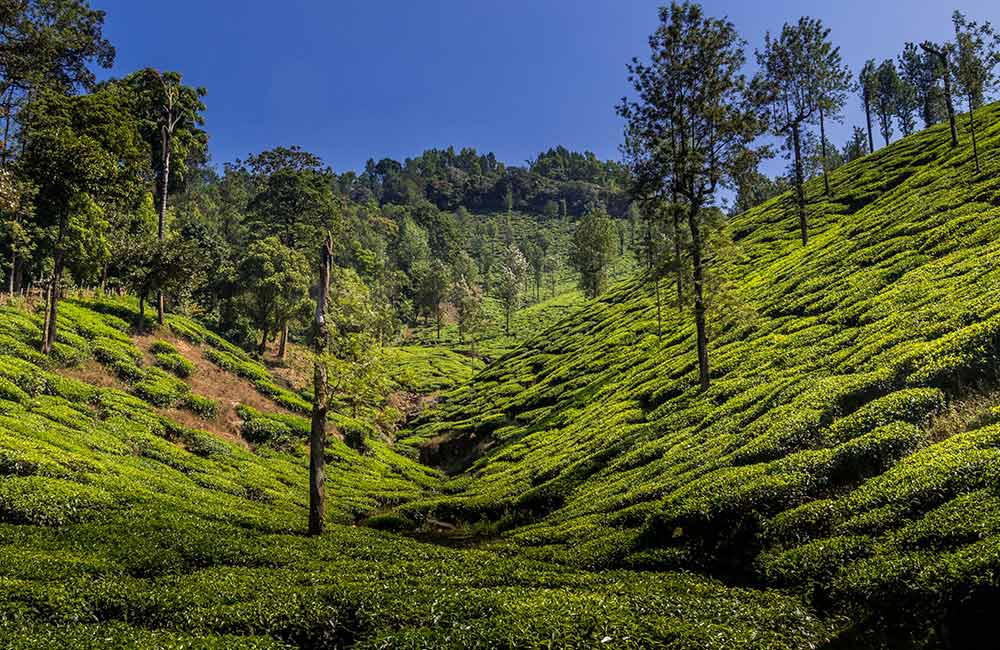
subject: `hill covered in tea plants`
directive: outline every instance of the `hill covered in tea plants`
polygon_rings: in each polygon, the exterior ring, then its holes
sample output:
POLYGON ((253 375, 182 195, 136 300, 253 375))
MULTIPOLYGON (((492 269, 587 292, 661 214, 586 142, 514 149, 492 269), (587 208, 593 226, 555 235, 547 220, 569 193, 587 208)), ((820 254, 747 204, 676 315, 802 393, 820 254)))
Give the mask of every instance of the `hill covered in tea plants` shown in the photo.
POLYGON ((399 526, 426 526, 426 520, 464 522, 502 538, 494 545, 507 553, 589 569, 692 570, 734 584, 789 588, 805 595, 823 614, 848 618, 837 647, 966 647, 992 625, 986 614, 1000 603, 1000 406, 1000 106, 980 110, 982 174, 976 174, 970 144, 952 149, 946 125, 934 127, 839 169, 831 175, 831 194, 825 197, 820 179, 807 184, 811 239, 803 248, 789 193, 733 218, 722 238, 728 245, 716 264, 710 310, 712 387, 699 392, 693 320, 687 310, 667 309, 660 337, 653 286, 643 278, 623 283, 479 374, 473 382, 449 394, 403 437, 413 453, 454 473, 440 496, 401 507, 399 526))

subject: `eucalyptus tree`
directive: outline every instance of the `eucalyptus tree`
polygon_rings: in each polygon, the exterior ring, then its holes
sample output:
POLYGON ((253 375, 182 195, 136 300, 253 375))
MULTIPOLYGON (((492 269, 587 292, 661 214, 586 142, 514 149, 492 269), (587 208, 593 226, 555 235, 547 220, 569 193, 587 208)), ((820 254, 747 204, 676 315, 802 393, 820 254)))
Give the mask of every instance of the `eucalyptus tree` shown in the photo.
POLYGON ((705 391, 710 385, 709 353, 704 288, 704 216, 720 187, 746 165, 745 161, 764 152, 750 146, 765 127, 758 118, 742 69, 745 63, 744 42, 729 21, 705 16, 700 5, 675 2, 659 11, 659 26, 649 39, 651 56, 649 64, 634 59, 628 68, 636 99, 623 99, 617 109, 626 121, 625 158, 634 177, 632 190, 638 199, 675 192, 683 204, 691 239, 689 247, 693 266, 694 302, 700 387, 705 391))
POLYGON ((617 234, 614 224, 604 210, 594 210, 583 217, 577 224, 573 236, 569 259, 570 263, 578 274, 580 287, 588 298, 596 298, 603 292, 607 285, 609 269, 615 257, 617 234))
POLYGON ((822 168, 825 194, 829 195, 830 191, 828 162, 831 156, 828 146, 825 126, 827 118, 839 122, 851 85, 851 72, 842 59, 839 47, 833 45, 829 37, 830 29, 824 27, 819 19, 804 19, 799 23, 806 31, 806 43, 809 50, 808 59, 812 71, 820 136, 821 151, 823 164, 822 168))
POLYGON ((885 145, 888 145, 893 134, 893 119, 898 113, 898 100, 901 83, 894 62, 890 59, 886 59, 878 66, 876 74, 877 84, 874 106, 880 132, 883 137, 885 145))
POLYGON ((793 158, 793 178, 802 245, 808 245, 808 227, 804 184, 805 180, 802 156, 802 126, 812 119, 818 108, 819 100, 816 67, 809 60, 821 47, 822 30, 817 22, 804 16, 795 25, 785 24, 777 38, 773 38, 769 33, 765 35, 764 49, 755 53, 760 70, 754 80, 755 91, 767 117, 770 128, 778 136, 791 137, 791 151, 793 158))
POLYGON ((42 250, 51 255, 53 262, 48 290, 45 325, 41 345, 42 353, 50 353, 56 338, 57 312, 61 282, 65 268, 83 270, 108 251, 106 240, 108 224, 104 209, 113 205, 134 204, 141 194, 142 180, 148 167, 141 136, 124 94, 115 88, 106 88, 92 94, 73 97, 46 90, 36 95, 27 111, 24 151, 18 162, 20 172, 37 188, 33 204, 34 224, 40 232, 42 250))
POLYGON ((496 286, 497 295, 504 309, 505 319, 505 334, 510 335, 510 321, 512 313, 518 306, 521 300, 522 288, 523 281, 528 272, 528 263, 525 257, 518 247, 512 243, 507 246, 504 256, 500 264, 496 286))
POLYGON ((937 82, 941 76, 939 63, 934 56, 920 49, 916 44, 907 42, 898 58, 898 70, 901 79, 915 89, 921 117, 925 127, 929 127, 941 121, 943 109, 943 94, 937 82))
POLYGON ((955 56, 952 61, 954 74, 959 90, 966 99, 969 111, 969 121, 976 172, 981 172, 978 149, 975 114, 976 109, 980 108, 985 100, 986 95, 997 83, 995 69, 1000 61, 1000 37, 988 21, 981 24, 968 19, 960 11, 954 11, 953 20, 955 32, 955 56))
POLYGON ((925 41, 920 44, 921 49, 936 60, 943 83, 944 101, 949 122, 952 147, 957 147, 959 143, 952 91, 952 66, 950 62, 954 46, 950 43, 938 44, 929 41, 925 41))
POLYGON ((870 59, 866 61, 859 74, 858 82, 856 87, 861 97, 864 110, 865 111, 869 152, 874 152, 873 124, 872 117, 873 107, 877 91, 877 66, 875 60, 870 59))
MULTIPOLYGON (((169 195, 172 183, 182 182, 186 171, 186 163, 190 158, 204 156, 207 146, 207 133, 203 130, 205 105, 202 100, 206 93, 205 89, 185 86, 180 73, 147 68, 127 76, 122 82, 133 91, 135 99, 135 111, 142 121, 142 133, 151 150, 152 165, 156 176, 155 193, 158 217, 157 232, 158 242, 166 242, 166 219, 169 195)), ((160 290, 157 297, 158 323, 164 324, 164 294, 160 290)))

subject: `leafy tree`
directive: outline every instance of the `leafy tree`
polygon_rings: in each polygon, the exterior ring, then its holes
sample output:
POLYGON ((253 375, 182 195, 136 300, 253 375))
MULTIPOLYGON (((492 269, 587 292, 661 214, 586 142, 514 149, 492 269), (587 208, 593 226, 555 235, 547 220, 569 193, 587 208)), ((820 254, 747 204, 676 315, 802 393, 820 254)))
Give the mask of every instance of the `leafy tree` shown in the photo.
POLYGON ((543 259, 543 264, 542 268, 544 276, 548 278, 550 293, 550 297, 555 297, 559 271, 560 271, 559 259, 551 253, 546 253, 543 259))
POLYGON ((0 167, 0 232, 3 236, 8 250, 9 261, 8 270, 8 293, 13 297, 19 286, 17 280, 21 260, 33 252, 33 241, 28 228, 28 223, 32 216, 32 204, 34 196, 34 189, 15 174, 11 168, 0 167))
POLYGON ((788 182, 784 176, 772 179, 755 168, 741 172, 736 179, 736 193, 731 212, 732 215, 740 214, 777 196, 788 190, 788 182))
POLYGON ((822 46, 823 33, 817 21, 804 17, 795 25, 785 24, 776 40, 769 33, 765 35, 764 49, 755 53, 761 69, 754 80, 755 92, 766 113, 771 130, 778 136, 790 136, 796 203, 803 246, 808 243, 808 228, 804 185, 805 177, 802 155, 802 125, 813 118, 819 103, 817 67, 811 64, 811 58, 822 46))
POLYGON ((937 61, 937 67, 943 81, 944 102, 949 121, 952 147, 958 147, 958 137, 951 83, 952 75, 952 68, 950 61, 953 45, 949 43, 940 45, 929 41, 925 41, 920 44, 922 50, 937 61))
POLYGON ((72 97, 46 91, 36 97, 28 111, 24 152, 19 161, 19 167, 26 179, 38 189, 33 204, 35 225, 40 229, 40 247, 53 257, 53 268, 49 284, 45 326, 41 348, 43 353, 49 354, 55 341, 60 284, 67 265, 79 270, 107 255, 107 246, 104 242, 108 222, 102 213, 106 207, 117 204, 132 204, 138 195, 146 160, 135 120, 128 110, 122 94, 114 89, 106 89, 92 94, 72 97))
POLYGON ((629 69, 638 100, 621 102, 618 110, 627 122, 625 149, 634 178, 632 191, 637 199, 673 191, 683 199, 691 242, 689 247, 693 266, 699 375, 702 390, 710 385, 704 280, 703 221, 706 207, 711 204, 720 185, 748 166, 746 161, 763 153, 749 147, 763 127, 756 115, 741 70, 745 62, 742 40, 730 22, 706 17, 698 5, 673 3, 659 11, 660 25, 650 38, 651 62, 647 65, 634 60, 629 69))
POLYGON ((845 145, 841 155, 845 164, 864 156, 870 153, 867 147, 868 143, 864 129, 855 125, 853 129, 851 137, 845 145))
POLYGON ((286 246, 274 235, 252 243, 241 261, 238 271, 238 281, 243 290, 243 297, 246 310, 254 325, 261 333, 258 353, 264 356, 270 335, 280 330, 284 324, 302 312, 303 304, 307 299, 311 277, 308 263, 303 254, 286 246))
POLYGON ((953 72, 960 92, 965 96, 969 110, 969 118, 976 172, 981 172, 978 150, 975 115, 975 110, 982 106, 986 95, 997 84, 997 77, 994 71, 1000 60, 1000 36, 988 21, 982 24, 969 20, 960 11, 955 11, 953 17, 956 39, 955 56, 953 60, 953 72))
POLYGON ((901 83, 896 70, 895 65, 891 59, 886 59, 879 66, 877 70, 877 87, 874 104, 880 132, 883 137, 885 145, 889 144, 893 131, 892 125, 893 119, 898 113, 899 99, 901 83))
POLYGON ((469 281, 464 275, 459 275, 450 290, 449 301, 455 310, 460 342, 464 342, 466 334, 470 334, 473 338, 473 350, 475 350, 476 335, 480 330, 485 320, 485 313, 482 295, 475 285, 469 281))
POLYGON ((20 111, 45 89, 66 95, 77 89, 93 90, 96 78, 91 66, 95 64, 106 69, 111 67, 115 57, 115 50, 103 36, 104 12, 91 9, 88 2, 81 0, 6 0, 0 7, 0 108, 4 121, 0 161, 7 162, 11 149, 11 140, 17 136, 22 120, 20 111))
POLYGON ((545 251, 537 242, 529 241, 524 244, 524 252, 530 271, 530 275, 533 282, 534 290, 534 297, 536 301, 539 299, 540 288, 542 282, 543 266, 545 251))
POLYGON ((857 88, 861 98, 866 117, 866 121, 868 142, 868 150, 873 153, 874 149, 873 126, 872 114, 878 88, 877 67, 876 63, 874 59, 870 59, 866 61, 859 74, 857 88))
POLYGON ((898 79, 895 96, 895 113, 897 122, 904 137, 912 134, 916 127, 916 120, 915 115, 921 104, 918 88, 902 77, 897 77, 898 79))
POLYGON ((825 194, 830 195, 830 189, 828 173, 832 168, 828 164, 837 158, 838 153, 836 149, 829 146, 825 128, 826 119, 840 120, 851 84, 851 71, 843 62, 840 52, 840 48, 833 45, 829 38, 830 28, 824 28, 818 19, 811 19, 806 22, 809 35, 807 41, 811 46, 810 61, 816 86, 816 102, 820 136, 821 159, 825 194))
MULTIPOLYGON (((166 239, 166 217, 171 183, 183 180, 186 170, 186 160, 205 155, 208 137, 203 129, 205 106, 202 99, 207 92, 202 88, 193 88, 183 85, 181 74, 174 72, 161 72, 150 67, 127 76, 122 83, 134 93, 136 112, 143 124, 142 133, 152 152, 153 168, 156 174, 156 192, 158 211, 158 240, 163 243, 166 239)), ((162 291, 158 296, 158 322, 163 325, 165 307, 162 291)))
POLYGON ((436 326, 436 338, 440 340, 442 322, 444 314, 443 307, 447 299, 450 275, 450 271, 445 263, 438 259, 434 259, 427 265, 427 269, 419 275, 418 303, 422 310, 433 318, 436 326))
POLYGON ((938 61, 930 54, 921 50, 915 43, 906 43, 903 51, 898 58, 899 75, 904 82, 915 89, 922 119, 925 127, 930 127, 943 119, 945 110, 943 104, 943 94, 937 82, 941 75, 938 61))
MULTIPOLYGON (((330 171, 321 167, 299 165, 295 159, 281 161, 268 158, 262 165, 259 161, 255 174, 260 188, 250 202, 247 223, 250 230, 261 236, 277 236, 285 246, 301 250, 317 240, 329 224, 336 209, 336 200, 332 190, 330 171)), ((264 156, 275 152, 265 152, 264 156)))
POLYGON ((512 313, 520 304, 523 280, 527 276, 528 264, 523 254, 516 245, 510 244, 507 248, 503 259, 500 265, 496 287, 498 296, 504 308, 505 316, 505 333, 510 336, 510 320, 512 313))
POLYGON ((617 234, 614 224, 604 211, 593 211, 579 221, 575 230, 569 259, 570 263, 579 275, 579 284, 587 297, 595 298, 601 294, 606 287, 608 279, 608 271, 615 257, 617 234))

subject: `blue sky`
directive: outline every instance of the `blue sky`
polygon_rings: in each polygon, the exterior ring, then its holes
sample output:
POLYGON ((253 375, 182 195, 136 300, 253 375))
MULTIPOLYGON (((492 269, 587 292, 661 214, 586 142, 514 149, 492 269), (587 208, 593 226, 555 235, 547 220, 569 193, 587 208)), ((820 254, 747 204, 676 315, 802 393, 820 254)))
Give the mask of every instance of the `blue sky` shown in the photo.
MULTIPOLYGON (((322 156, 337 171, 361 168, 368 157, 406 158, 431 147, 468 146, 495 153, 504 162, 518 163, 557 143, 617 160, 622 125, 613 108, 627 88, 625 65, 631 57, 647 55, 646 38, 655 27, 658 2, 643 0, 285 0, 281 2, 262 0, 92 0, 92 6, 107 11, 106 34, 118 50, 116 76, 146 66, 181 71, 189 84, 206 86, 212 156, 217 165, 273 146, 297 144, 322 156)), ((848 0, 819 2, 709 0, 703 3, 709 14, 730 17, 749 44, 748 59, 766 34, 806 13, 824 20, 853 70, 867 59, 894 57, 907 40, 942 40, 951 36, 950 12, 956 7, 975 18, 1000 23, 1000 4, 992 0, 966 0, 959 6, 921 0, 848 0)), ((863 118, 856 101, 850 101, 844 125, 831 127, 831 139, 839 145, 863 118)))

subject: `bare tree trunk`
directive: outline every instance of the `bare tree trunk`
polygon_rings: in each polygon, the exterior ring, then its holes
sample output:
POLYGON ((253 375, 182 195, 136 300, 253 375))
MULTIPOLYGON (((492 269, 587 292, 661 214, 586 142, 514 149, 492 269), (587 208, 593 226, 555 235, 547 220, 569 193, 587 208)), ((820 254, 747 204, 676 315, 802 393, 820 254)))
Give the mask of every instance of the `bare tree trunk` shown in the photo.
POLYGON ((325 514, 325 468, 326 422, 328 406, 328 398, 327 394, 328 380, 326 366, 321 357, 326 348, 328 340, 328 333, 325 321, 325 306, 330 286, 332 251, 332 239, 328 236, 325 241, 320 256, 320 278, 314 323, 314 345, 316 357, 314 361, 314 394, 310 438, 310 456, 309 475, 310 491, 308 532, 310 536, 320 535, 324 532, 325 514))
POLYGON ((944 71, 943 76, 945 98, 950 127, 952 146, 956 148, 959 144, 956 118, 953 103, 951 87, 950 74, 948 71, 948 61, 946 55, 940 55, 942 62, 944 71))
POLYGON ((146 292, 141 292, 139 298, 139 318, 138 327, 140 332, 145 331, 145 312, 146 292))
POLYGON ((282 361, 286 361, 287 346, 287 342, 289 330, 289 326, 286 320, 282 325, 279 344, 278 358, 282 361))
POLYGON ((864 108, 866 117, 869 148, 869 153, 874 153, 874 147, 873 132, 870 99, 866 94, 863 95, 864 103, 864 108))
POLYGON ((505 315, 506 319, 505 324, 505 331, 506 335, 510 336, 510 309, 509 307, 505 309, 505 315))
POLYGON ((54 256, 54 265, 48 298, 48 317, 42 343, 41 353, 48 355, 51 354, 56 338, 58 305, 59 297, 59 287, 64 264, 63 253, 61 245, 57 245, 54 256))
POLYGON ((805 201, 804 182, 804 177, 801 158, 800 125, 796 122, 792 127, 794 155, 795 179, 796 199, 802 242, 804 246, 808 244, 808 228, 805 201))
POLYGON ((676 291, 677 309, 681 310, 683 306, 683 280, 682 249, 680 237, 680 217, 679 208, 676 202, 676 193, 674 196, 674 203, 671 208, 673 214, 672 219, 676 284, 676 291))
POLYGON ((710 374, 708 352, 708 337, 705 316, 706 312, 703 293, 704 275, 702 252, 702 243, 700 227, 700 207, 694 202, 689 208, 688 223, 692 239, 691 249, 694 271, 694 294, 695 316, 697 336, 697 349, 699 369, 699 379, 701 390, 705 392, 710 386, 710 374))
POLYGON ((981 169, 978 154, 976 127, 972 97, 970 96, 968 100, 969 106, 969 116, 973 149, 975 165, 977 174, 981 173, 981 169))
MULTIPOLYGON (((162 167, 160 183, 159 211, 158 220, 158 240, 162 246, 165 239, 165 224, 169 186, 171 155, 171 144, 170 139, 171 135, 167 129, 163 129, 162 138, 162 167)), ((165 321, 165 301, 162 289, 159 289, 157 299, 157 313, 158 323, 162 326, 165 321)))
POLYGON ((269 336, 269 330, 266 326, 262 333, 261 340, 258 349, 259 354, 262 358, 266 354, 268 338, 269 336))
POLYGON ((830 187, 827 165, 828 161, 827 144, 825 136, 825 118, 823 109, 820 106, 819 111, 819 120, 821 143, 822 165, 824 183, 825 195, 829 196, 831 192, 830 187))
POLYGON ((16 250, 12 244, 11 251, 8 283, 9 287, 9 294, 13 299, 15 290, 15 278, 17 257, 16 254, 16 250))
POLYGON ((659 275, 654 275, 655 279, 656 291, 657 322, 657 335, 658 339, 662 339, 662 316, 661 303, 660 280, 659 275))

